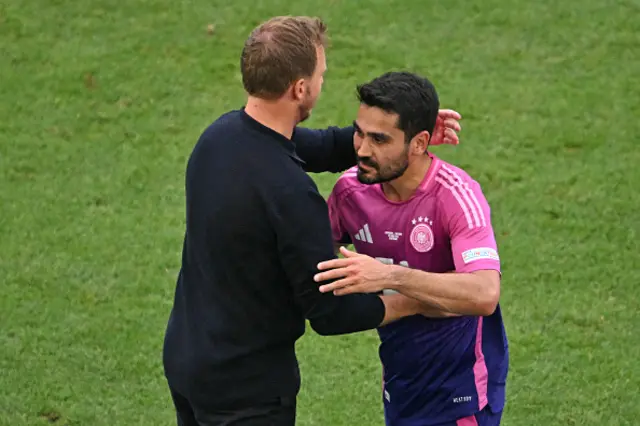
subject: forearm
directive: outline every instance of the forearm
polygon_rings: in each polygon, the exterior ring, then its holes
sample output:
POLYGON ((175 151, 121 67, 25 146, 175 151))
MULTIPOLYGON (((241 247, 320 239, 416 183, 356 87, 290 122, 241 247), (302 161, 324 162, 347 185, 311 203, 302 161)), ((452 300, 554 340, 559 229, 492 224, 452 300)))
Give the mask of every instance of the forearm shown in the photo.
POLYGON ((463 315, 490 315, 495 309, 499 295, 499 287, 496 294, 495 285, 489 280, 475 274, 463 273, 431 273, 399 266, 389 265, 392 270, 390 288, 402 294, 420 301, 437 311, 463 315))
POLYGON ((303 306, 307 305, 305 317, 309 319, 311 327, 320 335, 340 335, 374 329, 380 325, 387 317, 387 305, 376 294, 355 294, 344 296, 335 296, 331 294, 318 294, 313 297, 314 302, 303 302, 303 306))
MULTIPOLYGON (((339 303, 334 309, 310 320, 310 324, 315 331, 322 335, 337 335, 363 331, 386 325, 408 316, 420 314, 424 315, 426 311, 424 305, 418 300, 400 294, 384 295, 378 296, 370 294, 357 294, 342 296, 333 296, 339 298, 339 303), (380 307, 374 300, 376 299, 382 302, 380 307)), ((434 310, 434 317, 454 316, 456 314, 445 313, 439 314, 434 310)))
POLYGON ((407 297, 401 294, 393 294, 389 295, 384 295, 380 296, 385 306, 385 313, 383 321, 380 325, 383 326, 405 317, 422 313, 423 306, 418 300, 407 297))
POLYGON ((426 303, 421 303, 421 309, 420 313, 424 316, 430 318, 443 318, 458 317, 462 314, 447 311, 427 305, 426 303))
POLYGON ((341 128, 333 126, 326 129, 312 129, 297 127, 293 134, 292 139, 296 146, 296 151, 298 155, 305 163, 303 167, 307 172, 319 173, 322 172, 341 172, 355 165, 356 163, 356 156, 353 147, 353 139, 354 129, 352 126, 341 128))
MULTIPOLYGON (((443 318, 456 317, 461 315, 459 314, 449 312, 429 305, 417 299, 411 298, 405 295, 409 300, 414 300, 417 305, 417 309, 419 309, 419 314, 429 318, 443 318)), ((401 294, 393 290, 384 290, 383 294, 388 295, 397 294, 401 294)), ((413 308, 416 306, 412 306, 412 310, 413 308)))

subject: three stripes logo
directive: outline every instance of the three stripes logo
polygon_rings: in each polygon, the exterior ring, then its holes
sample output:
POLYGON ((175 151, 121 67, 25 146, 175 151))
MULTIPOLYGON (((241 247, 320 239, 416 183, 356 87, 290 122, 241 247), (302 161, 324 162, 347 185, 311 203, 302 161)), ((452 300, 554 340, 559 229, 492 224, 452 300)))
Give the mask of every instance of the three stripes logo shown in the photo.
POLYGON ((439 184, 450 191, 459 205, 463 212, 466 220, 468 229, 481 228, 487 227, 487 219, 485 216, 483 208, 479 201, 477 196, 469 186, 469 182, 463 180, 457 172, 444 164, 443 163, 441 169, 439 170, 435 179, 439 184))
POLYGON ((369 243, 373 243, 372 237, 369 229, 369 225, 365 224, 358 232, 355 236, 356 240, 365 242, 369 243))

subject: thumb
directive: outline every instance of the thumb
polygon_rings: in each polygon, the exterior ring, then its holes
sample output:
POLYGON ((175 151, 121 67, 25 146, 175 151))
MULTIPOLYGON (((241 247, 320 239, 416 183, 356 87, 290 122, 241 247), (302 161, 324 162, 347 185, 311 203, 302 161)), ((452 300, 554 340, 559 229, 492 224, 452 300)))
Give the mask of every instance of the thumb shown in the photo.
POLYGON ((341 251, 342 255, 348 258, 350 257, 354 257, 358 256, 358 253, 353 251, 348 250, 348 249, 343 246, 340 247, 340 253, 341 251))

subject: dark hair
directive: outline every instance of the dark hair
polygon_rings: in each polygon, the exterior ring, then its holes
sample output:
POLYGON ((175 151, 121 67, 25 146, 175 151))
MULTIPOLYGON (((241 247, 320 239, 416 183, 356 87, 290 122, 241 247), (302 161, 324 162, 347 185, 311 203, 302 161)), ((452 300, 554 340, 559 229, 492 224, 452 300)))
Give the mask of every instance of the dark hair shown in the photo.
POLYGON ((367 83, 357 86, 357 93, 359 101, 367 106, 380 108, 389 113, 395 113, 399 116, 397 127, 405 133, 407 144, 417 134, 422 131, 428 131, 430 135, 433 135, 439 108, 439 99, 435 87, 428 79, 409 72, 388 72, 367 83))
POLYGON ((312 76, 317 66, 317 47, 326 47, 327 42, 326 33, 327 28, 324 22, 318 18, 303 16, 280 16, 269 19, 253 30, 245 42, 241 56, 241 69, 243 84, 249 95, 271 100, 276 99, 283 95, 291 83, 298 79, 312 76))

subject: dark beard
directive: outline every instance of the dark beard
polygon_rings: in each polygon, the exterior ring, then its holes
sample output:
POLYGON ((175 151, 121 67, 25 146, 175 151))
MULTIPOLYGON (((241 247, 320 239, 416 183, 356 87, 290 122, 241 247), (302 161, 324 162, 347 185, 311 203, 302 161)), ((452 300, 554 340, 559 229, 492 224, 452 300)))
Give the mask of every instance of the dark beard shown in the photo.
POLYGON ((357 177, 359 181, 364 184, 374 184, 388 182, 397 179, 403 175, 409 166, 407 156, 405 155, 400 159, 387 167, 381 168, 368 159, 359 159, 359 162, 371 167, 371 171, 365 170, 358 168, 357 177))

